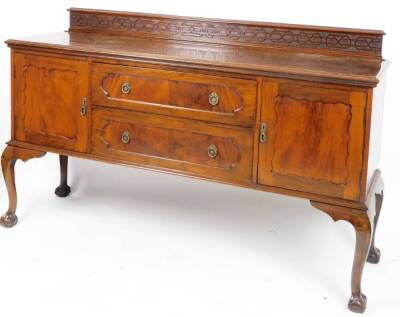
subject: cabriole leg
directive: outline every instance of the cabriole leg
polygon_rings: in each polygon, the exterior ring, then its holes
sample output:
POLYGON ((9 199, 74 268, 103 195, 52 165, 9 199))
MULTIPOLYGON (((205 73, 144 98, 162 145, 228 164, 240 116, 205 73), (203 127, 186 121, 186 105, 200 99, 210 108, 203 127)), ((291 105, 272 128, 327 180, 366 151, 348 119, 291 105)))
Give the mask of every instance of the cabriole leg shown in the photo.
POLYGON ((1 162, 2 170, 6 186, 8 192, 9 202, 9 207, 7 212, 0 219, 0 224, 5 227, 9 228, 14 226, 18 223, 18 219, 16 215, 17 197, 15 182, 15 174, 14 169, 16 161, 19 159, 25 162, 32 158, 36 158, 44 156, 46 152, 28 149, 21 148, 12 146, 7 146, 3 153, 1 158, 1 162))
POLYGON ((351 282, 351 296, 348 305, 349 309, 354 312, 361 313, 365 311, 367 302, 367 297, 361 292, 361 280, 364 266, 370 245, 372 233, 372 226, 367 211, 363 210, 354 209, 317 202, 311 201, 311 204, 315 207, 323 211, 332 217, 334 221, 345 220, 352 224, 356 233, 356 243, 353 264, 351 282))
POLYGON ((372 230, 370 221, 368 215, 358 217, 353 223, 352 223, 356 232, 356 244, 354 258, 353 263, 351 283, 352 295, 348 303, 349 309, 354 312, 362 313, 366 310, 367 299, 365 295, 361 292, 361 280, 364 266, 365 262, 368 252, 371 240, 371 236, 372 230))
POLYGON ((55 194, 59 197, 66 197, 70 194, 71 190, 70 186, 68 186, 68 156, 61 155, 59 156, 60 166, 60 184, 55 190, 55 194))

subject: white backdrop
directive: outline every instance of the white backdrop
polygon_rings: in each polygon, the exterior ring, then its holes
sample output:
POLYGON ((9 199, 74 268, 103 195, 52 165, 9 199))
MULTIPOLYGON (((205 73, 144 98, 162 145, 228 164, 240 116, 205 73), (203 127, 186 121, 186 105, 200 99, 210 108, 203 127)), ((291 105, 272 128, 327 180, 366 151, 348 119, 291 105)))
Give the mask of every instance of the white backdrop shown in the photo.
MULTIPOLYGON (((354 244, 354 232, 349 224, 342 222, 335 224, 325 215, 312 208, 307 201, 223 185, 75 159, 70 159, 70 183, 74 189, 72 195, 64 200, 52 194, 59 178, 57 155, 48 154, 44 158, 17 164, 18 212, 20 223, 11 230, 0 228, 0 307, 3 316, 152 316, 322 316, 354 316, 345 308, 350 292, 350 275, 354 244)), ((388 74, 384 123, 381 166, 386 186, 385 199, 376 241, 382 252, 381 263, 377 266, 366 264, 362 286, 369 299, 366 316, 398 316, 400 312, 400 248, 398 240, 399 207, 397 203, 400 155, 399 96, 400 61, 399 54, 400 23, 395 1, 285 1, 177 1, 7 1, 0 12, 0 40, 66 30, 68 26, 67 7, 80 7, 278 22, 383 29, 387 34, 384 40, 384 57, 393 62, 388 74)), ((3 43, 0 47, 0 147, 10 138, 9 50, 3 43)), ((8 204, 5 185, 0 181, 0 211, 4 212, 8 204)))

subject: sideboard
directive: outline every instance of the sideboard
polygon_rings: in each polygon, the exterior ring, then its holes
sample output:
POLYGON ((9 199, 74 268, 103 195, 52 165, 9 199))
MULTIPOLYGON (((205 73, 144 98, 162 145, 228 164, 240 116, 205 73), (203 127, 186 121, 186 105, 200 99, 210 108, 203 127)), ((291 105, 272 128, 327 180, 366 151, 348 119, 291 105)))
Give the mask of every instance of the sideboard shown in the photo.
POLYGON ((69 9, 71 28, 66 32, 6 41, 11 50, 11 138, 2 155, 1 163, 9 198, 9 209, 1 219, 2 226, 11 227, 17 223, 16 209, 17 201, 14 173, 15 161, 42 157, 47 152, 60 154, 61 181, 54 193, 62 198, 70 194, 67 178, 68 156, 133 166, 308 199, 313 206, 337 220, 346 220, 354 226, 356 242, 351 281, 351 296, 347 306, 354 312, 364 312, 368 300, 361 290, 361 280, 365 262, 378 263, 381 252, 375 247, 375 234, 383 199, 383 181, 378 167, 386 63, 382 57, 383 31, 336 28, 199 18, 81 9, 69 9))

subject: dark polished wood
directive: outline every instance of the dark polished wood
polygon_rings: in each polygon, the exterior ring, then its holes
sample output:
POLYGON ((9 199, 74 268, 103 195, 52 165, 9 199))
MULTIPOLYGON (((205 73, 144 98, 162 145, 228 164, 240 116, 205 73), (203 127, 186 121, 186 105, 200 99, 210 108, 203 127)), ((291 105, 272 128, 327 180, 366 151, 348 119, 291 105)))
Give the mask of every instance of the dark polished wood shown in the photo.
POLYGON ((70 194, 71 190, 70 186, 68 186, 68 156, 60 155, 59 154, 60 168, 60 184, 55 190, 55 194, 59 197, 66 197, 70 194))
POLYGON ((324 50, 330 52, 340 51, 342 53, 362 55, 372 55, 381 56, 383 32, 374 30, 362 30, 326 27, 245 21, 184 17, 127 12, 114 12, 98 10, 70 8, 70 31, 101 32, 133 36, 187 40, 211 43, 221 43, 259 46, 268 48, 272 46, 277 47, 324 50))
POLYGON ((15 174, 14 169, 17 159, 21 160, 25 162, 33 158, 39 158, 45 155, 47 153, 41 151, 10 146, 7 146, 3 153, 1 157, 1 163, 3 175, 8 193, 9 203, 9 207, 7 212, 0 219, 0 225, 8 228, 12 227, 17 224, 18 220, 16 215, 17 199, 17 195, 15 181, 15 174))
POLYGON ((70 9, 70 30, 66 32, 7 41, 11 48, 12 72, 12 137, 3 155, 2 163, 11 206, 1 221, 4 226, 15 226, 16 193, 14 179, 15 160, 43 156, 45 151, 60 154, 60 184, 54 192, 63 198, 70 194, 67 177, 69 156, 89 159, 165 172, 308 199, 314 207, 328 214, 335 220, 345 220, 354 226, 356 237, 349 308, 356 312, 364 312, 367 300, 361 291, 361 279, 365 261, 377 263, 381 255, 375 244, 375 235, 383 199, 383 183, 379 168, 380 134, 382 123, 384 79, 388 63, 381 58, 383 31, 335 28, 269 23, 223 20, 79 9, 70 9))

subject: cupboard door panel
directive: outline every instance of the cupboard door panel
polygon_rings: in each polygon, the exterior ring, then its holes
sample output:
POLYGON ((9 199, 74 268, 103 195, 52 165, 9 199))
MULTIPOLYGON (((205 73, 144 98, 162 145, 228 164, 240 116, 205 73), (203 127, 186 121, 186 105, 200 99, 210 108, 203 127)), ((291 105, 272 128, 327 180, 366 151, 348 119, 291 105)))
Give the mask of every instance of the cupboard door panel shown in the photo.
POLYGON ((86 151, 88 135, 89 116, 81 114, 81 108, 88 91, 88 63, 84 61, 16 53, 14 58, 15 68, 15 138, 20 141, 79 151, 86 151))
POLYGON ((260 144, 258 181, 262 184, 281 187, 358 201, 360 193, 360 184, 364 131, 364 112, 366 104, 366 93, 362 91, 352 91, 338 88, 318 87, 296 82, 281 81, 277 82, 263 82, 263 101, 261 117, 261 121, 267 123, 267 141, 260 144))

